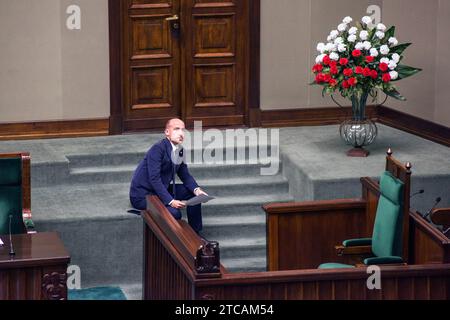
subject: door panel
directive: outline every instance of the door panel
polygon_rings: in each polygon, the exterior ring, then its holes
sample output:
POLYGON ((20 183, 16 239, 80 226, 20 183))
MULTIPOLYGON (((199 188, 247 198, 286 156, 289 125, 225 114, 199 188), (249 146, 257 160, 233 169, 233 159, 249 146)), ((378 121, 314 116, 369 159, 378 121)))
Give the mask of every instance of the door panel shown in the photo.
POLYGON ((186 23, 191 26, 191 31, 185 35, 186 82, 195 84, 191 87, 186 88, 185 119, 189 126, 196 120, 203 120, 205 125, 209 126, 226 125, 245 125, 245 79, 246 75, 245 64, 246 45, 245 40, 246 33, 247 1, 225 1, 189 0, 186 9, 186 23))
POLYGON ((178 37, 173 34, 169 22, 165 19, 179 13, 180 7, 179 0, 126 0, 125 5, 125 47, 124 68, 125 79, 124 86, 124 127, 125 131, 156 128, 162 127, 169 118, 179 116, 181 112, 180 81, 180 49, 178 37))
POLYGON ((122 55, 123 85, 123 131, 131 131, 163 127, 166 121, 173 117, 180 117, 185 121, 187 126, 191 126, 194 120, 203 120, 205 126, 244 125, 246 117, 246 63, 248 28, 248 1, 214 0, 126 0, 122 2, 123 46, 122 55), (181 28, 175 28, 173 22, 165 20, 176 15, 180 18, 177 23, 181 28))

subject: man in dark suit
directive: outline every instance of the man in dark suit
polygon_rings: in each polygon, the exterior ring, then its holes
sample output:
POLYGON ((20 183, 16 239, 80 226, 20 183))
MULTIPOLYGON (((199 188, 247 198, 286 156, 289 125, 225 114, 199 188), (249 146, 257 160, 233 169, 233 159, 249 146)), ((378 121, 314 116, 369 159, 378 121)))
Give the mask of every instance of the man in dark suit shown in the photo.
MULTIPOLYGON (((201 194, 206 194, 199 186, 189 172, 186 164, 180 161, 183 156, 183 150, 181 146, 185 136, 185 127, 184 122, 179 119, 172 119, 167 122, 165 132, 165 138, 152 146, 138 166, 133 176, 130 189, 130 201, 134 208, 141 210, 146 209, 146 196, 150 194, 157 195, 175 219, 179 220, 182 216, 180 209, 186 207, 184 201, 201 194), (180 178, 183 184, 175 184, 175 173, 180 178)), ((198 233, 202 228, 201 204, 193 206, 188 206, 187 211, 188 221, 192 228, 198 233)))

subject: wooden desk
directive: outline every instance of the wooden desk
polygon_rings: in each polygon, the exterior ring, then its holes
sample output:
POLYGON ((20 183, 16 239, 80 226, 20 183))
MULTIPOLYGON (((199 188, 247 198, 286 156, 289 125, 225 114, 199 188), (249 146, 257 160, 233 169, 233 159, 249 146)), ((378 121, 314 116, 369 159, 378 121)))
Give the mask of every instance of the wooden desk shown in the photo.
POLYGON ((0 235, 0 237, 5 244, 0 249, 0 300, 67 300, 67 276, 66 272, 70 259, 69 255, 57 233, 37 233, 35 234, 21 234, 12 236, 12 241, 15 252, 15 256, 10 257, 9 235, 0 235))

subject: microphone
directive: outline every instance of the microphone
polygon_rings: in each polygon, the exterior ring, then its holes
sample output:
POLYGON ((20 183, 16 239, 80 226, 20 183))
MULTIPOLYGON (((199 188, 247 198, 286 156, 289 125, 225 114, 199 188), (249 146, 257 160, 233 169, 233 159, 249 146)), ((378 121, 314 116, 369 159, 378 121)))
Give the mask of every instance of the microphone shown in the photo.
POLYGON ((411 195, 410 194, 410 198, 411 198, 419 194, 423 194, 424 193, 424 189, 422 189, 416 192, 411 195))
POLYGON ((15 253, 13 246, 12 239, 12 227, 11 229, 12 220, 13 216, 11 215, 9 215, 9 236, 10 246, 10 250, 9 255, 14 257, 15 253))
POLYGON ((433 206, 431 208, 423 217, 423 218, 427 218, 431 213, 432 211, 441 200, 441 197, 438 197, 438 199, 437 197, 433 206))

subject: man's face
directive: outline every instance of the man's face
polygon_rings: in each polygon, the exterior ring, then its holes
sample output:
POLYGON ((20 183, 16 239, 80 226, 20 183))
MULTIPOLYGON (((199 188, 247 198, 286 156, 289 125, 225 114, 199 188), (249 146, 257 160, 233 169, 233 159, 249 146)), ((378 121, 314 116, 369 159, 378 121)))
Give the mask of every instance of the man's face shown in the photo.
POLYGON ((180 144, 184 141, 185 133, 185 126, 184 122, 178 119, 173 119, 175 120, 171 120, 168 126, 165 131, 166 136, 170 141, 176 145, 180 144))

